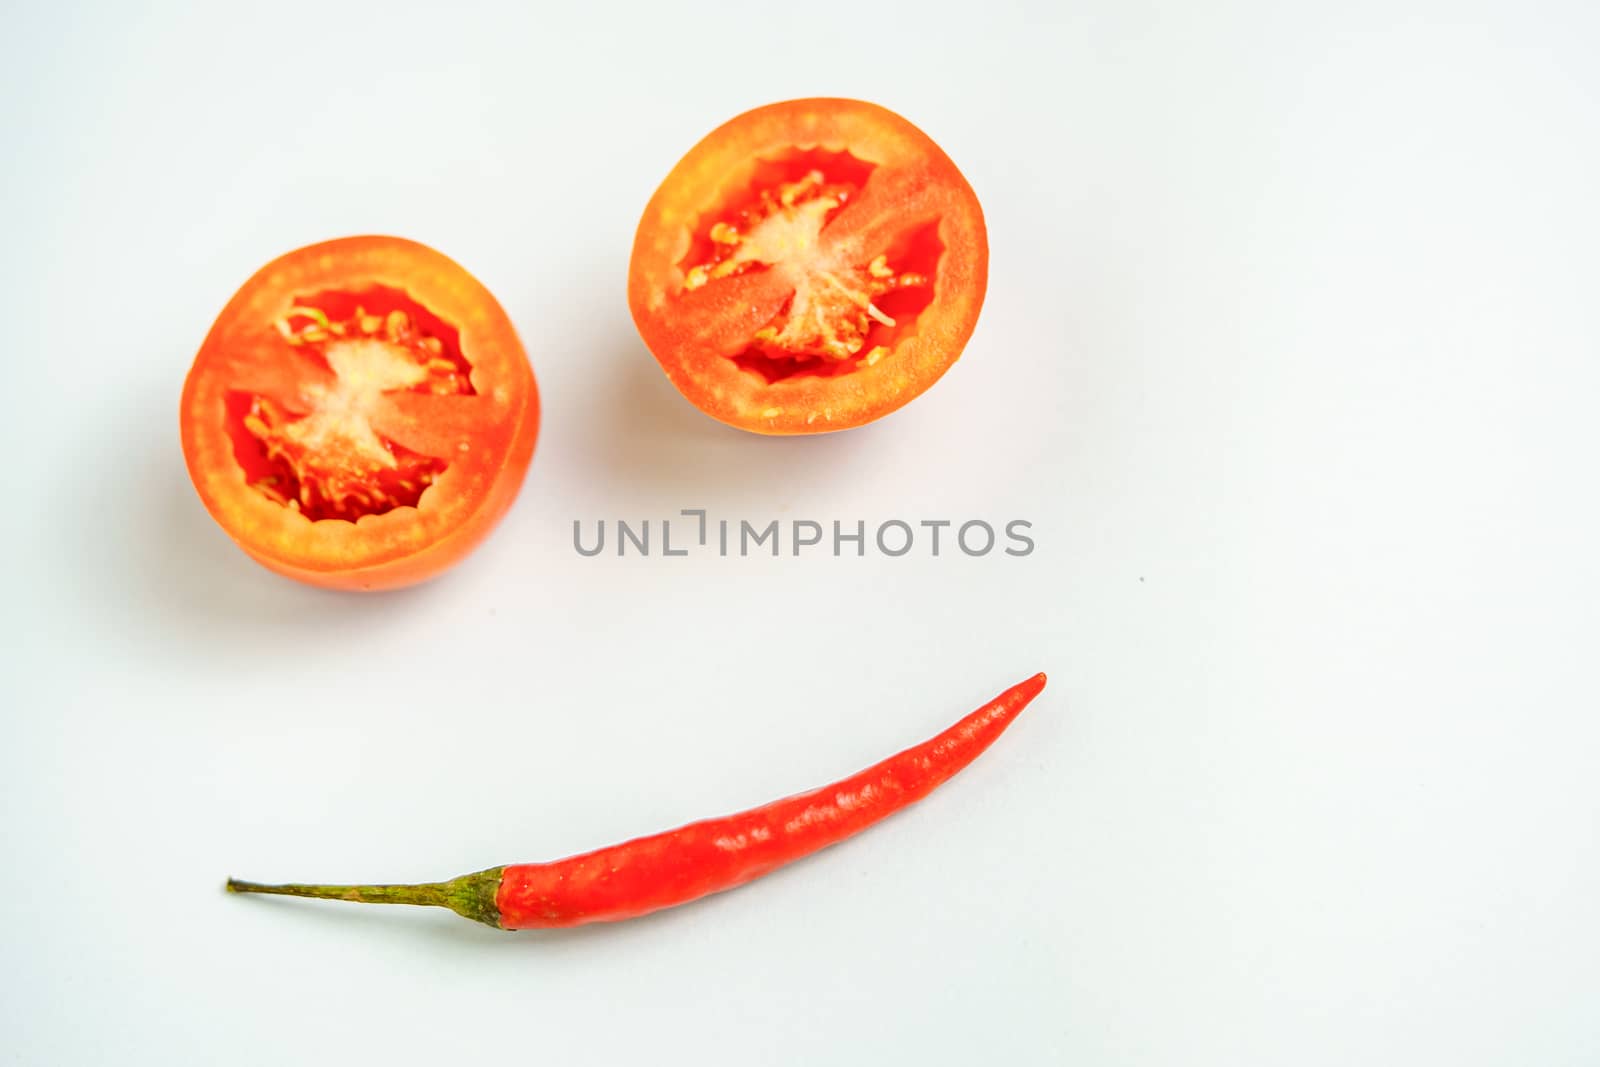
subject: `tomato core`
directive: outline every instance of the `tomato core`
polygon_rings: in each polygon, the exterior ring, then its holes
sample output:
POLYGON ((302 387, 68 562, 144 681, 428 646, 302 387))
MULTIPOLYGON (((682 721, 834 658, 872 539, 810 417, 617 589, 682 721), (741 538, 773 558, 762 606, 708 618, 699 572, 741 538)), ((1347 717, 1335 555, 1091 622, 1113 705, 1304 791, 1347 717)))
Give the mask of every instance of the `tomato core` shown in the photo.
POLYGON ((749 188, 700 220, 682 266, 685 293, 747 272, 778 270, 794 291, 774 317, 755 332, 749 346, 730 357, 738 367, 771 383, 794 377, 835 377, 878 364, 929 303, 942 247, 937 236, 937 218, 902 236, 861 263, 843 256, 823 240, 823 231, 864 186, 875 167, 844 151, 794 148, 757 162, 749 188))
POLYGON ((275 324, 283 342, 303 356, 308 378, 294 399, 237 391, 227 394, 228 426, 235 456, 253 490, 310 520, 332 519, 349 521, 420 503, 422 495, 447 465, 444 459, 412 451, 380 435, 371 423, 375 408, 385 395, 406 392, 440 395, 472 395, 471 366, 461 352, 458 331, 399 290, 374 287, 357 293, 332 291, 296 298, 275 324))

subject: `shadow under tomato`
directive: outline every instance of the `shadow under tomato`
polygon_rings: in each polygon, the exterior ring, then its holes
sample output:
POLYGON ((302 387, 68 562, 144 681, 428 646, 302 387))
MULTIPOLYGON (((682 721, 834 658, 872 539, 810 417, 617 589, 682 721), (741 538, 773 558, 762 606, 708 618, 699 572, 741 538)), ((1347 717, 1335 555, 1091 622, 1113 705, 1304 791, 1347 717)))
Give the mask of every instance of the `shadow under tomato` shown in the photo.
POLYGON ((809 436, 771 437, 732 428, 703 413, 678 392, 629 325, 597 350, 593 365, 598 372, 589 409, 558 408, 552 418, 579 420, 571 430, 583 463, 595 467, 594 477, 614 483, 618 489, 645 490, 693 505, 703 491, 711 490, 724 500, 760 492, 763 497, 791 485, 824 484, 844 475, 869 450, 873 427, 809 436))
POLYGON ((157 421, 150 413, 174 411, 175 390, 153 390, 138 402, 115 405, 69 468, 82 479, 71 490, 94 502, 109 521, 97 527, 79 523, 59 544, 79 595, 90 599, 94 622, 115 630, 116 644, 138 643, 143 651, 193 666, 198 656, 247 659, 279 632, 292 629, 312 643, 343 627, 369 625, 403 601, 428 597, 427 585, 381 594, 349 594, 316 589, 268 571, 245 555, 209 516, 188 479, 174 418, 157 421))

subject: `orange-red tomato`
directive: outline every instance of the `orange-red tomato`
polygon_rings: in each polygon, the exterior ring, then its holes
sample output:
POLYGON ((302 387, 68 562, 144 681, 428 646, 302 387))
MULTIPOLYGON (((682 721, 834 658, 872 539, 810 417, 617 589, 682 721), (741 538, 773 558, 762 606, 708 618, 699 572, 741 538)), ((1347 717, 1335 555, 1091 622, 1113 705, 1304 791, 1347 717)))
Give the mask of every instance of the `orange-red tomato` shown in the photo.
POLYGON ((677 164, 650 200, 637 230, 629 273, 629 303, 641 336, 678 390, 705 412, 733 426, 764 434, 807 434, 859 426, 898 408, 930 387, 958 359, 976 324, 987 281, 987 236, 978 200, 956 167, 932 140, 905 119, 875 104, 839 99, 806 99, 765 106, 739 116, 710 133, 677 164))
POLYGON ((533 371, 509 320, 489 291, 455 262, 426 246, 392 237, 355 237, 309 246, 274 260, 255 274, 226 305, 197 354, 185 384, 180 413, 182 445, 191 478, 211 515, 248 554, 275 571, 319 586, 367 591, 423 581, 459 561, 490 531, 516 497, 533 451, 540 417, 533 371))

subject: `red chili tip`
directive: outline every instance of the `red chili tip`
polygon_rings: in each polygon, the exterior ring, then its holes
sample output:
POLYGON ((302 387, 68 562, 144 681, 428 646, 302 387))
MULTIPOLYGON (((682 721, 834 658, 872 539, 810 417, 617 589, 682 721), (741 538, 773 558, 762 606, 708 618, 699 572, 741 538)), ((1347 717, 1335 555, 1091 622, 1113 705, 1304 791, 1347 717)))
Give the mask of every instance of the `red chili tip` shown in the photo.
POLYGON ((1018 685, 1018 689, 1026 694, 1029 699, 1037 695, 1045 686, 1047 682, 1047 676, 1044 672, 1040 672, 1018 685))

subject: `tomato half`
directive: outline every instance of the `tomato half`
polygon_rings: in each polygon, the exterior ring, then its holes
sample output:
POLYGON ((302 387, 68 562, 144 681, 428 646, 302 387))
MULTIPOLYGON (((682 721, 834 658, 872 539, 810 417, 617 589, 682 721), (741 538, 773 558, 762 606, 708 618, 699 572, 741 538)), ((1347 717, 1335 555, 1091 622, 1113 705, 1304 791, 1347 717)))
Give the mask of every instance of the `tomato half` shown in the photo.
POLYGON ((929 137, 895 113, 870 103, 840 99, 807 99, 774 104, 742 114, 709 134, 676 165, 649 202, 637 230, 629 273, 629 304, 640 335, 679 391, 705 412, 733 426, 764 434, 808 434, 855 427, 892 412, 930 387, 959 357, 975 326, 987 286, 987 239, 980 203, 958 169, 929 137))
POLYGON ((390 237, 354 237, 305 247, 263 266, 231 299, 211 329, 189 372, 181 403, 181 436, 190 476, 211 515, 249 555, 273 570, 319 586, 350 589, 390 588, 425 580, 458 561, 490 531, 514 500, 532 456, 538 425, 538 396, 531 368, 510 321, 488 290, 452 260, 421 244, 390 237))

